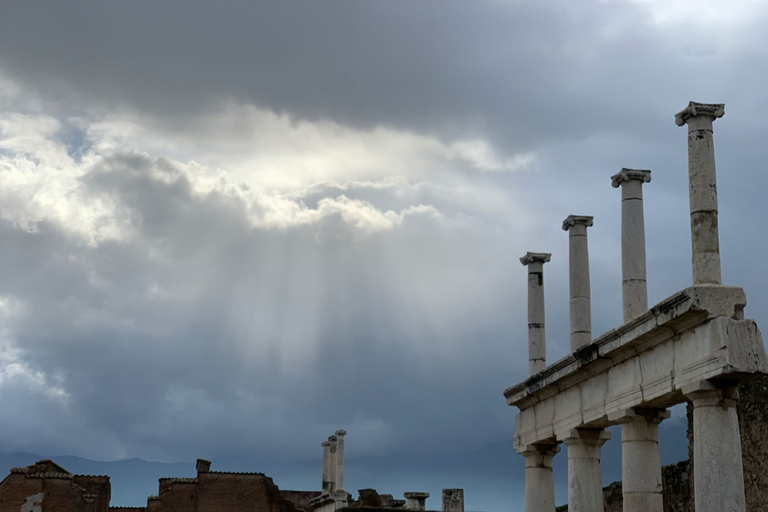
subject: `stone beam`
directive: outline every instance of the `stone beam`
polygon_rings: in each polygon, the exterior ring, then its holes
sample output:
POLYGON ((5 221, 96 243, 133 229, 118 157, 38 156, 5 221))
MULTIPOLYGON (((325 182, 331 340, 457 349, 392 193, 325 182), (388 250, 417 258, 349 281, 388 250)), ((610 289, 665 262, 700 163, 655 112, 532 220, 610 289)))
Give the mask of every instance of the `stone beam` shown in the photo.
POLYGON ((523 265, 528 267, 528 330, 529 352, 529 376, 542 371, 546 366, 545 313, 543 279, 543 264, 551 260, 551 253, 535 253, 529 252, 519 260, 523 265))
POLYGON ((685 289, 655 306, 633 321, 607 333, 522 383, 507 389, 505 395, 508 405, 516 405, 520 410, 516 417, 514 443, 518 452, 530 445, 563 441, 575 427, 604 427, 618 423, 614 415, 632 408, 666 408, 685 401, 683 387, 692 382, 722 378, 736 380, 747 375, 768 370, 768 361, 760 332, 753 320, 743 320, 743 308, 747 300, 741 288, 729 286, 700 286, 685 289))
POLYGON ((651 182, 651 171, 645 170, 625 169, 611 177, 613 188, 621 187, 622 193, 622 232, 621 236, 622 244, 622 271, 623 315, 625 324, 645 312, 647 308, 646 252, 642 187, 643 183, 651 182))
POLYGON ((570 215, 563 221, 562 229, 569 232, 569 264, 570 298, 570 340, 571 350, 574 351, 592 341, 591 332, 591 302, 587 228, 593 225, 593 217, 570 215))
POLYGON ((724 115, 724 104, 706 104, 690 102, 688 106, 676 115, 675 119, 678 126, 688 125, 688 149, 689 191, 692 243, 692 264, 693 284, 721 284, 721 267, 719 249, 718 216, 718 205, 713 134, 713 122, 724 115))

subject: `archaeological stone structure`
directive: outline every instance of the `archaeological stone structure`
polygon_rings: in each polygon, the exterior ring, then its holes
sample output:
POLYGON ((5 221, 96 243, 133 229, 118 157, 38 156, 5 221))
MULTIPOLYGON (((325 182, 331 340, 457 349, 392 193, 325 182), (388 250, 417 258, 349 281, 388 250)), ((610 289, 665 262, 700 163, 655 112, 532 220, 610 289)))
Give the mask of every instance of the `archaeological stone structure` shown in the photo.
POLYGON ((690 403, 689 421, 693 439, 690 467, 678 475, 676 485, 689 490, 688 475, 693 474, 693 501, 696 512, 743 512, 763 508, 746 508, 745 479, 738 408, 738 385, 768 369, 768 361, 760 332, 754 321, 743 318, 746 299, 743 289, 722 284, 719 248, 718 209, 712 123, 724 115, 724 105, 692 103, 676 115, 676 124, 688 127, 689 191, 693 284, 648 309, 647 300, 643 185, 651 181, 651 171, 626 169, 611 177, 613 187, 621 189, 623 324, 593 340, 591 330, 591 304, 587 228, 593 225, 593 217, 571 215, 562 223, 569 236, 570 286, 570 354, 547 367, 544 328, 543 266, 552 256, 546 253, 527 253, 520 261, 528 267, 529 379, 505 390, 506 403, 516 407, 514 447, 525 459, 525 512, 555 512, 552 459, 564 443, 568 450, 568 500, 570 512, 602 512, 606 503, 601 482, 600 460, 601 448, 611 438, 608 426, 620 425, 622 454, 621 504, 623 512, 663 512, 664 490, 658 442, 658 424, 669 416, 668 408, 679 403, 690 403))

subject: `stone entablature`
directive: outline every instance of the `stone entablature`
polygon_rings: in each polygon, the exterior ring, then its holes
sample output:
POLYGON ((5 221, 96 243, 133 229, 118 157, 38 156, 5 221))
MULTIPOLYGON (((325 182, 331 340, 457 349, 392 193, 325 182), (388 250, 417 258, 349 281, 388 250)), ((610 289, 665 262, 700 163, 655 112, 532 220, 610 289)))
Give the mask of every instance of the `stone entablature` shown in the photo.
POLYGON ((746 299, 742 288, 727 286, 699 286, 685 289, 658 304, 636 319, 600 337, 520 384, 509 388, 504 392, 508 405, 516 405, 521 411, 516 415, 514 445, 518 452, 526 451, 526 445, 565 440, 570 434, 571 429, 579 427, 604 427, 616 424, 626 410, 638 407, 664 408, 685 401, 686 386, 708 379, 738 380, 743 375, 763 371, 768 364, 761 336, 754 321, 742 319, 746 299))

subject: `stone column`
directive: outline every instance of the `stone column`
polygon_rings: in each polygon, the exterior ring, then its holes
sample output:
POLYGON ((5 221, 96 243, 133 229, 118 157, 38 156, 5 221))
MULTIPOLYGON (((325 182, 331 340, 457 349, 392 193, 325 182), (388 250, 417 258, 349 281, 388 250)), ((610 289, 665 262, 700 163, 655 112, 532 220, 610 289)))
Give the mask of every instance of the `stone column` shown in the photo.
POLYGON ((320 444, 323 448, 323 456, 322 479, 322 494, 328 494, 332 491, 331 486, 332 482, 330 474, 331 474, 331 453, 330 455, 331 441, 326 441, 320 444))
POLYGON ((590 285, 587 227, 594 225, 592 216, 580 216, 570 215, 564 220, 562 229, 569 232, 570 301, 570 339, 572 351, 591 342, 591 308, 590 285))
POLYGON ((555 494, 553 474, 553 456, 561 450, 557 444, 537 444, 528 446, 521 453, 525 459, 525 512, 555 512, 555 494))
POLYGON ((621 172, 611 177, 613 188, 622 188, 622 268, 623 310, 624 324, 644 313, 647 309, 646 255, 642 187, 643 183, 651 182, 651 172, 647 170, 636 170, 623 168, 621 172))
POLYGON ((329 449, 329 470, 330 488, 330 492, 333 493, 336 489, 337 481, 336 483, 337 471, 337 436, 331 436, 327 439, 330 444, 329 449))
POLYGON ((662 409, 654 409, 634 408, 624 412, 617 420, 621 425, 622 431, 622 478, 623 512, 663 512, 662 478, 660 456, 658 440, 658 424, 664 419, 669 418, 669 411, 662 409))
POLYGON ((746 510, 740 434, 736 408, 737 388, 718 388, 708 381, 702 381, 683 387, 683 391, 693 405, 693 463, 695 512, 742 512, 746 510))
POLYGON ((463 489, 442 489, 442 512, 464 512, 464 502, 463 489))
POLYGON ((578 428, 572 430, 569 436, 564 441, 567 446, 568 460, 568 496, 569 512, 603 512, 603 500, 600 459, 602 445, 611 438, 610 431, 598 428, 578 428))
POLYGON ((406 499, 406 510, 422 511, 426 510, 425 501, 431 495, 426 492, 407 492, 403 494, 406 499))
POLYGON ((337 439, 336 446, 336 467, 335 490, 340 491, 344 491, 344 436, 348 433, 343 430, 338 430, 334 433, 337 439))
POLYGON ((528 330, 529 352, 529 375, 533 375, 545 369, 546 365, 545 313, 543 279, 543 264, 550 261, 552 255, 548 253, 535 253, 529 252, 519 260, 523 265, 528 267, 528 330))
POLYGON ((718 207, 716 183, 716 175, 712 125, 714 120, 724 115, 724 104, 705 104, 690 102, 688 106, 676 115, 677 126, 688 125, 688 148, 689 190, 692 242, 692 272, 694 285, 721 283, 721 269, 719 249, 718 218, 718 207))

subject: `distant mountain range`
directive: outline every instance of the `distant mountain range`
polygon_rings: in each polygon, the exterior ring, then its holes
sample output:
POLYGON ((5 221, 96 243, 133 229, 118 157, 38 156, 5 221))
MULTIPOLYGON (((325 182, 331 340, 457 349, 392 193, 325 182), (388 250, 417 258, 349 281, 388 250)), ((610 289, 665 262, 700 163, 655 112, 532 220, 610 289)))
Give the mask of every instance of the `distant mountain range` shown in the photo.
MULTIPOLYGON (((446 456, 396 455, 373 457, 347 457, 345 476, 347 491, 356 496, 358 489, 375 488, 382 494, 391 494, 400 499, 403 492, 424 491, 431 493, 426 506, 436 511, 441 508, 441 489, 446 488, 463 488, 465 492, 465 508, 469 511, 502 512, 523 510, 524 470, 523 458, 515 454, 511 442, 491 444, 477 451, 446 456)), ((11 467, 27 466, 40 459, 49 458, 73 473, 111 476, 112 506, 144 506, 148 495, 157 494, 159 477, 195 477, 195 461, 169 463, 130 459, 106 462, 71 456, 49 456, 26 453, 0 454, 0 473, 3 478, 11 467)), ((309 460, 254 460, 248 457, 227 457, 213 460, 212 470, 262 472, 271 477, 282 490, 319 490, 321 477, 321 459, 319 453, 317 458, 309 460)), ((671 422, 660 427, 660 439, 663 465, 687 458, 685 423, 671 422)), ((604 485, 621 479, 621 458, 620 429, 612 428, 613 439, 604 446, 602 463, 604 485)), ((557 504, 567 501, 567 458, 564 449, 555 459, 557 504)))

